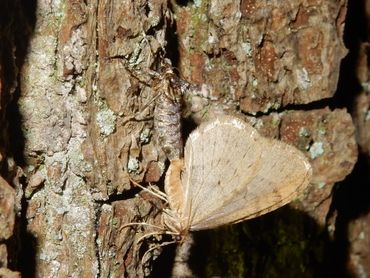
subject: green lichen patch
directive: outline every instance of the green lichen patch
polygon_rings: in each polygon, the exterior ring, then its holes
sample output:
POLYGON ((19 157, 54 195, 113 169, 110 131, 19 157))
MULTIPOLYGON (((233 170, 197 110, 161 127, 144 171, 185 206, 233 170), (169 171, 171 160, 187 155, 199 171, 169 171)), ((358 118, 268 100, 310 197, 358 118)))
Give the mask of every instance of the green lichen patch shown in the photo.
POLYGON ((100 131, 100 134, 106 137, 107 136, 111 134, 115 131, 116 123, 116 116, 112 110, 105 106, 97 112, 96 117, 96 122, 99 127, 100 131))

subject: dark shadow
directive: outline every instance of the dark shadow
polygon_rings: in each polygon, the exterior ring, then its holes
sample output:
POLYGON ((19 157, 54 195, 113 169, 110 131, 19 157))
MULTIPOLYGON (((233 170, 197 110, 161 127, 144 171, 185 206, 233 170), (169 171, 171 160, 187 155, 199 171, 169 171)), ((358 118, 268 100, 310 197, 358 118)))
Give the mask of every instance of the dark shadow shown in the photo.
MULTIPOLYGON (((162 251, 160 255, 157 259, 152 262, 152 271, 149 277, 152 278, 162 278, 171 277, 172 267, 174 260, 176 249, 176 244, 172 244, 167 246, 163 247, 162 251)), ((172 239, 167 239, 170 240, 172 239)))
POLYGON ((344 276, 349 259, 350 251, 349 230, 349 226, 352 221, 370 212, 370 181, 368 157, 361 155, 352 173, 342 182, 336 185, 333 191, 333 200, 330 214, 331 213, 337 213, 336 217, 334 239, 329 247, 327 251, 327 263, 331 268, 332 272, 330 274, 334 277, 354 277, 350 275, 344 276))
MULTIPOLYGON (((13 34, 14 44, 15 50, 13 63, 17 69, 21 69, 28 51, 29 41, 34 29, 35 21, 36 0, 29 1, 23 0, 21 1, 14 1, 16 4, 14 14, 12 18, 12 24, 10 29, 13 34)), ((10 101, 7 106, 6 116, 9 126, 8 132, 9 138, 9 149, 17 165, 21 167, 25 165, 24 153, 25 139, 21 128, 22 122, 22 117, 18 105, 18 101, 21 96, 19 75, 15 75, 17 86, 14 92, 9 98, 10 101)))
MULTIPOLYGON (((171 60, 173 68, 177 68, 179 61, 179 43, 177 33, 177 31, 176 20, 172 25, 167 27, 166 32, 165 39, 167 43, 166 48, 166 56, 171 60)), ((172 8, 170 1, 168 3, 170 10, 173 10, 173 6, 172 8)))
POLYGON ((338 213, 338 218, 347 219, 349 220, 358 218, 367 214, 370 212, 370 172, 369 161, 367 156, 360 154, 357 162, 351 174, 342 182, 338 183, 335 187, 333 191, 333 207, 338 213))
POLYGON ((21 214, 19 219, 19 223, 17 223, 17 231, 16 236, 18 236, 17 241, 18 248, 19 252, 18 257, 17 264, 15 268, 16 270, 21 272, 22 277, 28 278, 32 278, 36 277, 36 265, 37 243, 37 239, 31 233, 27 231, 27 226, 28 222, 26 217, 26 213, 28 208, 28 202, 24 197, 22 200, 22 209, 21 214))
POLYGON ((176 0, 176 4, 182 7, 184 7, 194 4, 194 1, 192 0, 176 0))
MULTIPOLYGON (((189 265, 196 277, 282 277, 282 273, 287 277, 351 277, 351 274, 344 267, 338 266, 338 261, 335 265, 328 262, 328 255, 334 261, 337 257, 329 252, 335 244, 330 238, 326 228, 318 225, 315 220, 305 213, 287 206, 261 217, 238 224, 225 226, 214 230, 207 230, 193 233, 195 242, 190 252, 189 265)), ((175 253, 175 245, 170 247, 164 247, 163 251, 159 258, 153 262, 153 271, 151 277, 171 277, 171 271, 175 253)))
POLYGON ((336 93, 331 100, 330 108, 346 108, 351 112, 354 98, 362 89, 357 78, 358 59, 361 42, 367 41, 368 37, 368 31, 366 27, 368 24, 368 19, 366 19, 365 10, 365 4, 364 0, 350 0, 348 3, 348 9, 345 22, 346 22, 344 32, 344 42, 349 52, 345 58, 341 61, 340 73, 336 93))
MULTIPOLYGON (((3 148, 2 153, 8 158, 14 158, 16 165, 21 166, 25 166, 24 151, 25 140, 21 128, 22 117, 18 105, 18 101, 20 96, 19 77, 18 73, 24 63, 28 48, 30 39, 35 26, 36 15, 35 13, 37 0, 2 0, 0 3, 0 36, 1 42, 0 46, 1 82, 1 108, 3 112, 0 119, 2 128, 2 133, 0 145, 3 148)), ((8 257, 9 263, 8 267, 13 270, 22 271, 22 277, 35 277, 36 240, 31 234, 27 232, 27 222, 26 217, 27 203, 24 198, 22 201, 22 208, 16 220, 14 236, 7 243, 9 255, 8 257)), ((6 162, 1 167, 1 174, 11 185, 15 174, 15 170, 9 168, 6 162)), ((19 181, 23 184, 26 181, 19 181)))
POLYGON ((303 277, 323 277, 323 273, 327 272, 327 265, 325 265, 325 248, 330 241, 325 229, 316 224, 316 221, 303 212, 292 209, 287 206, 267 215, 235 225, 223 227, 216 230, 205 231, 196 233, 195 238, 196 243, 192 251, 191 264, 196 277, 283 277, 303 277))

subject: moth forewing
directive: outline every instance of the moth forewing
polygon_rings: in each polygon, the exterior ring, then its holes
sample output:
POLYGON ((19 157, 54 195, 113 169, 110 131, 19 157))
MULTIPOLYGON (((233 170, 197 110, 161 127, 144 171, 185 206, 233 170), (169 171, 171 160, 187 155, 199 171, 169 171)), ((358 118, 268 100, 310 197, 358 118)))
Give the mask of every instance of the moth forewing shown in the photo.
POLYGON ((208 123, 202 125, 190 135, 185 147, 185 167, 183 176, 188 178, 182 182, 185 194, 185 211, 191 211, 192 226, 193 225, 209 217, 209 213, 218 209, 234 199, 234 194, 245 190, 244 186, 257 175, 261 162, 260 158, 262 151, 259 145, 254 143, 257 134, 253 128, 249 129, 250 125, 243 129, 244 123, 236 118, 224 116, 208 123), (191 205, 191 209, 187 209, 191 205))
MULTIPOLYGON (((242 199, 236 200, 231 204, 218 211, 214 211, 213 215, 199 223, 191 226, 191 231, 209 229, 228 224, 234 224, 246 220, 254 218, 275 210, 289 203, 298 197, 303 191, 309 183, 311 172, 309 172, 303 176, 304 178, 301 184, 292 192, 290 191, 292 184, 283 188, 279 188, 280 192, 273 192, 248 204, 248 201, 242 199), (236 207, 237 211, 233 211, 236 207)), ((298 185, 295 181, 293 186, 298 185)))

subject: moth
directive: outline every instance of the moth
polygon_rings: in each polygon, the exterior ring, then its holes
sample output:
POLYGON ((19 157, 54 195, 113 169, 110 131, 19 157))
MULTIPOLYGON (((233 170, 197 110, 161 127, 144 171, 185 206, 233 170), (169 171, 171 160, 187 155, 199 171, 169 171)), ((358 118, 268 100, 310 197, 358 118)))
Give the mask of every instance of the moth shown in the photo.
POLYGON ((278 140, 262 137, 253 127, 237 117, 223 115, 201 124, 190 134, 185 146, 183 159, 172 160, 165 176, 165 193, 159 192, 152 192, 167 202, 168 207, 164 209, 162 216, 162 225, 158 227, 158 231, 150 234, 163 233, 173 235, 176 241, 183 241, 189 232, 215 228, 224 225, 236 223, 259 216, 274 210, 294 200, 309 185, 312 174, 311 165, 303 153, 294 147, 278 140))
POLYGON ((182 126, 181 121, 184 106, 189 105, 189 100, 196 96, 205 99, 207 98, 200 86, 192 84, 178 77, 174 72, 172 65, 168 59, 162 59, 161 68, 161 72, 156 74, 155 82, 153 86, 156 96, 154 112, 154 130, 157 136, 158 143, 170 161, 181 159, 183 156, 182 126))
MULTIPOLYGON (((121 56, 114 56, 109 59, 119 59, 131 75, 140 82, 153 89, 154 94, 152 98, 142 109, 143 112, 154 103, 153 119, 154 125, 154 129, 159 147, 162 149, 166 156, 170 161, 183 158, 183 144, 181 128, 181 121, 183 110, 184 94, 189 98, 189 94, 199 95, 196 93, 202 91, 198 86, 191 84, 177 76, 172 67, 170 60, 162 57, 160 61, 158 72, 150 69, 143 71, 136 70, 128 66, 126 58, 121 56), (142 75, 146 80, 141 79, 142 75)), ((141 115, 127 116, 124 122, 134 119, 141 120, 141 115)))
POLYGON ((157 136, 158 143, 166 155, 167 158, 171 161, 179 159, 183 156, 183 145, 181 127, 182 101, 183 92, 188 84, 181 81, 173 71, 171 64, 169 62, 165 62, 162 66, 162 71, 156 79, 154 86, 154 91, 157 93, 154 111, 154 129, 157 136))

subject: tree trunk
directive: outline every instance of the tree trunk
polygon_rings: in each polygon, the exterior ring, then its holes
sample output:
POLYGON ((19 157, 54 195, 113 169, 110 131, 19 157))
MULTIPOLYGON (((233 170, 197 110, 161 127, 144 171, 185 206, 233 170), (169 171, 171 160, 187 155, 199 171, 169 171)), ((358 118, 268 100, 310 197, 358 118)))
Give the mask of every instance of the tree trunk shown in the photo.
POLYGON ((189 263, 195 276, 250 277, 276 277, 279 273, 309 277, 324 272, 335 273, 331 245, 335 240, 335 230, 338 226, 332 195, 334 183, 343 180, 352 170, 357 159, 355 132, 351 117, 343 107, 324 100, 333 97, 337 87, 341 59, 347 54, 342 40, 346 7, 346 0, 288 1, 173 1, 159 0, 23 1, 5 0, 0 28, 1 46, 1 122, 3 129, 1 140, 2 174, 0 185, 0 271, 17 278, 18 270, 25 277, 141 277, 147 275, 165 277, 170 275, 174 259, 174 250, 166 247, 162 255, 156 249, 143 258, 145 251, 160 244, 163 237, 147 238, 138 243, 138 239, 152 230, 144 226, 124 226, 136 222, 159 224, 162 204, 158 198, 141 190, 135 183, 145 186, 150 183, 161 189, 168 159, 157 142, 153 127, 153 113, 157 93, 154 89, 161 65, 167 57, 183 79, 208 91, 208 97, 195 96, 184 101, 184 137, 198 123, 219 113, 240 114, 264 135, 282 140, 299 148, 310 158, 314 172, 311 186, 299 202, 259 219, 209 232, 195 233, 189 263))

